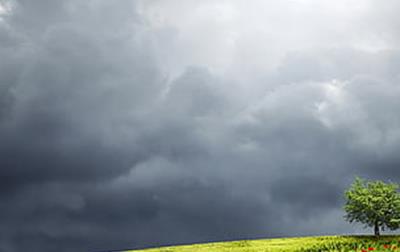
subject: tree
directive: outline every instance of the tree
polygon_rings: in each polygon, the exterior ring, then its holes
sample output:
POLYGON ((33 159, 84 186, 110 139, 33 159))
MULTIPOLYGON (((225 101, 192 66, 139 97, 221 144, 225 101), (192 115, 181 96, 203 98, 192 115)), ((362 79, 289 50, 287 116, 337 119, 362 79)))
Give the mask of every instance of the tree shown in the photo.
POLYGON ((383 232, 386 228, 394 230, 400 227, 400 195, 397 191, 399 185, 394 183, 386 184, 381 181, 369 182, 365 183, 366 181, 357 176, 356 176, 355 180, 350 189, 345 192, 345 197, 347 201, 344 207, 346 214, 344 218, 351 223, 354 221, 364 223, 366 228, 369 227, 373 227, 375 236, 379 237, 380 233, 379 232, 381 226, 383 232))

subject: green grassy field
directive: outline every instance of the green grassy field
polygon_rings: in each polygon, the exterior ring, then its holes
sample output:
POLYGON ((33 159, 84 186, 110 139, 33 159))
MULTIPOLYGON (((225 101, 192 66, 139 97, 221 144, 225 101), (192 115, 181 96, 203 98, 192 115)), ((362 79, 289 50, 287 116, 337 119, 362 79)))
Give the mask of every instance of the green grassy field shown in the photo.
POLYGON ((185 245, 163 247, 138 250, 129 250, 124 252, 199 252, 252 252, 299 251, 307 251, 311 252, 324 251, 357 251, 361 252, 380 251, 400 251, 398 248, 400 245, 400 235, 382 235, 378 240, 373 236, 365 236, 367 235, 357 236, 344 235, 340 236, 318 236, 300 237, 278 238, 265 239, 219 242, 185 245))

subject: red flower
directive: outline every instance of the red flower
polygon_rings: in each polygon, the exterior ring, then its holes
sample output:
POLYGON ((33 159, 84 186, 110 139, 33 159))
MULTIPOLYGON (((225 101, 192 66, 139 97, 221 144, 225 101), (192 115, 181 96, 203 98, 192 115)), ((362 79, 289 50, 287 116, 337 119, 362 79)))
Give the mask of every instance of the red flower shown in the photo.
POLYGON ((367 250, 363 249, 362 248, 361 252, 367 252, 367 250))
POLYGON ((385 244, 382 246, 386 249, 390 248, 390 245, 386 244, 385 244))
POLYGON ((369 251, 374 250, 376 249, 372 247, 369 247, 368 249, 369 251))

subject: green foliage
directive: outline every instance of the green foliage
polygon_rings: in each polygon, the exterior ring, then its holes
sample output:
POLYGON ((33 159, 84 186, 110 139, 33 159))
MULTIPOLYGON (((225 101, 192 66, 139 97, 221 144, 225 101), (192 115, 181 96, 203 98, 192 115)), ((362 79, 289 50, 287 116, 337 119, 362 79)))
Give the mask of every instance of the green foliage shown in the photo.
POLYGON ((400 224, 400 195, 397 191, 399 186, 393 183, 387 184, 381 181, 369 182, 357 177, 349 190, 345 191, 346 203, 344 207, 346 214, 344 218, 351 223, 354 221, 364 223, 366 227, 376 227, 374 226, 382 227, 382 231, 386 228, 393 230, 399 228, 400 224))
POLYGON ((385 252, 398 251, 399 245, 400 245, 400 241, 396 240, 384 239, 380 240, 364 238, 365 239, 358 239, 357 241, 350 239, 343 239, 335 241, 326 242, 321 244, 314 245, 308 248, 303 248, 297 251, 306 252, 315 252, 326 251, 331 252, 335 251, 346 252, 385 252))

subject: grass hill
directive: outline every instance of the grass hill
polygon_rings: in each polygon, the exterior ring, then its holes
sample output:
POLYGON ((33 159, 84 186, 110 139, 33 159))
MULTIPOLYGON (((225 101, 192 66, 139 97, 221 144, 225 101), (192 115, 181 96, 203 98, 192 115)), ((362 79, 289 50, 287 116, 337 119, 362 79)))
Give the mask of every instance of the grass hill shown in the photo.
POLYGON ((381 235, 377 240, 374 236, 364 235, 341 235, 339 236, 320 236, 298 237, 246 240, 219 242, 186 245, 170 246, 137 250, 127 250, 123 252, 269 252, 292 251, 314 252, 321 251, 348 251, 367 252, 396 251, 400 252, 400 235, 381 235))

